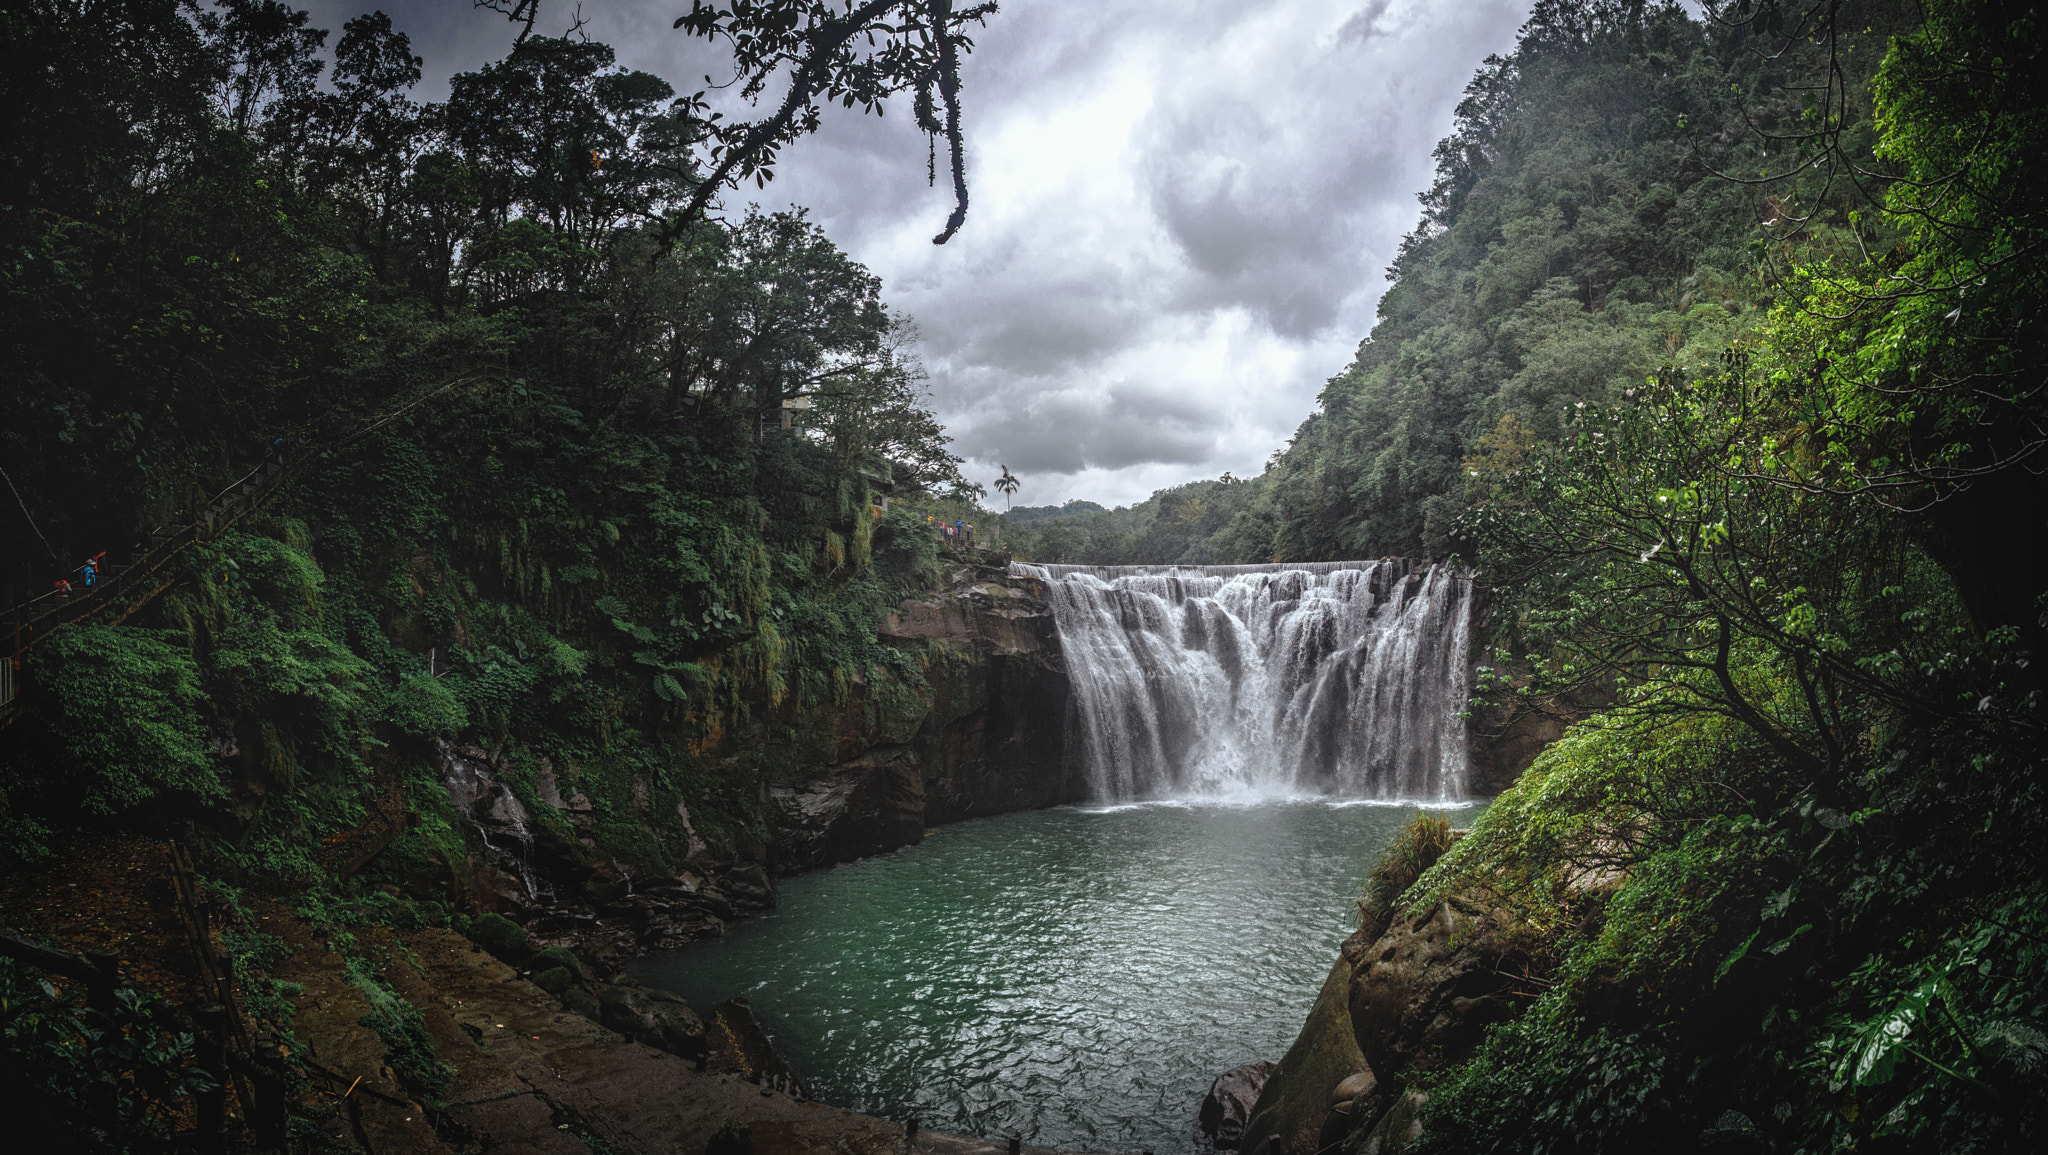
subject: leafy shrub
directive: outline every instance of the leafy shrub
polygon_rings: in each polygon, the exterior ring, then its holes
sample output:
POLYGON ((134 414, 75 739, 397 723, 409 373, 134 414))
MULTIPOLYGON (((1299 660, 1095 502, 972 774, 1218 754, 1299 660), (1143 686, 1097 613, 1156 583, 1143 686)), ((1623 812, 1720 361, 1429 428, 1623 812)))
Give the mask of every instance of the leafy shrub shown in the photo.
POLYGON ((429 1098, 439 1098, 453 1075, 453 1069, 435 1057, 431 1036, 419 1010, 378 978, 370 966, 361 959, 347 959, 348 981, 365 995, 373 1009, 357 1021, 376 1031, 386 1046, 386 1060, 392 1069, 409 1088, 429 1098))
MULTIPOLYGON (((8 813, 0 813, 0 864, 30 866, 47 860, 53 853, 48 844, 50 831, 47 825, 32 817, 8 813)), ((0 808, 5 808, 6 801, 4 794, 0 794, 0 808)))
POLYGON ((468 725, 468 713, 463 701, 437 678, 423 673, 408 678, 392 692, 385 715, 398 730, 414 737, 426 739, 450 737, 462 731, 468 725))
POLYGON ((526 965, 537 974, 549 970, 559 968, 566 969, 574 978, 588 977, 588 969, 575 953, 564 947, 549 947, 534 954, 526 965))
POLYGON ((74 1007, 61 1000, 55 987, 36 970, 9 959, 0 959, 0 1043, 9 1059, 10 1079, 24 1073, 45 1093, 57 1101, 78 1133, 111 1150, 153 1147, 169 1139, 177 1128, 179 1111, 195 1094, 217 1087, 215 1080, 194 1065, 195 1039, 188 1033, 164 1030, 154 1020, 159 997, 128 987, 119 988, 111 1011, 74 1007))
POLYGON ((138 806, 167 791, 184 792, 212 801, 227 794, 219 767, 208 751, 200 712, 206 701, 191 653, 172 644, 167 631, 71 624, 56 631, 34 651, 28 665, 37 708, 51 734, 57 761, 38 776, 78 793, 85 809, 103 816, 138 806))
POLYGON ((557 966, 534 973, 531 980, 535 986, 550 994, 559 995, 577 983, 577 976, 569 968, 557 966))
POLYGON ((1358 903, 1361 929, 1375 938, 1386 931, 1399 897, 1451 848, 1454 838, 1447 820, 1418 812, 1370 872, 1362 887, 1363 893, 1358 903))

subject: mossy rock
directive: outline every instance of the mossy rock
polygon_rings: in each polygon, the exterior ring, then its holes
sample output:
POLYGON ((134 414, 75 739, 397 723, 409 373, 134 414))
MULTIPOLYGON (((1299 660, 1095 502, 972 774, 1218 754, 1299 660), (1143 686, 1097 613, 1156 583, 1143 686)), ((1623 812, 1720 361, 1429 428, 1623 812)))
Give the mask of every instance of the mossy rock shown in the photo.
MULTIPOLYGON (((1332 1148, 1342 1133, 1331 1134, 1333 1119, 1332 1091, 1368 1066, 1355 1038, 1348 1000, 1354 965, 1340 956, 1324 984, 1298 1038, 1265 1083, 1244 1125, 1239 1150, 1245 1155, 1304 1155, 1332 1148)), ((1353 1121, 1347 1112, 1340 1121, 1347 1126, 1353 1121)))
POLYGON ((531 981, 534 985, 552 995, 560 995, 576 985, 578 980, 576 975, 570 968, 558 966, 535 973, 531 981))
POLYGON ((505 916, 493 913, 478 916, 470 921, 466 934, 474 942, 499 959, 515 966, 524 965, 534 954, 522 927, 505 916))
POLYGON ((588 967, 569 949, 557 946, 544 949, 534 954, 527 965, 536 973, 557 968, 566 969, 580 980, 586 980, 591 976, 588 967))

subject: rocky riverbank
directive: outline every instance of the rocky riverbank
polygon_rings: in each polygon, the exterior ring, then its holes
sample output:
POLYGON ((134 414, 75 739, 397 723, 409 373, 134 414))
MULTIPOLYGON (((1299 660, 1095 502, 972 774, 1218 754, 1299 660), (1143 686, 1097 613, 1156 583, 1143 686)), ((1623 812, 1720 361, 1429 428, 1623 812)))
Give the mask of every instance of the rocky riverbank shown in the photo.
POLYGON ((1415 1076, 1465 1061, 1480 1043, 1487 1026, 1516 1014, 1536 992, 1518 978, 1527 971, 1514 915, 1458 894, 1424 912, 1400 912, 1394 901, 1458 835, 1419 819, 1370 878, 1359 930, 1346 939, 1296 1041, 1278 1064, 1256 1064, 1221 1075, 1202 1109, 1203 1128, 1220 1150, 1235 1147, 1247 1155, 1313 1155, 1341 1150, 1348 1155, 1394 1155, 1412 1147, 1421 1134, 1418 1113, 1425 1093, 1411 1086, 1415 1076))
POLYGON ((721 1008, 707 1020, 672 995, 584 975, 553 993, 532 981, 560 968, 515 967, 451 930, 432 928, 409 932, 363 931, 351 937, 349 949, 402 956, 404 963, 381 968, 382 981, 419 1011, 419 1030, 403 1067, 394 1062, 375 996, 356 978, 328 932, 301 922, 281 906, 265 904, 264 925, 294 948, 275 976, 296 986, 290 999, 300 1062, 316 1076, 299 1113, 317 1121, 333 1147, 373 1152, 664 1155, 709 1151, 777 1155, 999 1155, 1005 1143, 925 1130, 910 1138, 902 1121, 882 1120, 808 1101, 741 1005, 721 1008), (422 1093, 422 1078, 440 1084, 434 1094, 422 1093))
MULTIPOLYGON (((876 623, 877 637, 903 654, 906 672, 883 665, 852 682, 837 707, 771 724, 761 721, 715 745, 711 759, 731 777, 758 780, 765 790, 766 837, 740 837, 721 855, 694 834, 686 805, 676 807, 688 847, 662 868, 594 856, 594 826, 622 817, 598 813, 580 785, 577 768, 539 759, 529 791, 561 821, 544 821, 511 785, 517 771, 502 752, 444 743, 438 750, 442 779, 455 813, 472 826, 484 852, 447 865, 449 877, 407 880, 420 897, 448 897, 467 914, 503 914, 522 926, 536 946, 567 946, 607 973, 626 957, 722 934, 731 923, 773 905, 775 878, 916 844, 933 825, 978 816, 1050 806, 1085 798, 1085 782, 1065 760, 1068 690, 1057 630, 1036 581, 1008 576, 1000 555, 972 550, 952 559, 947 586, 899 604, 876 623)), ((642 813, 650 845, 670 816, 642 813)), ((631 796, 644 801, 653 792, 636 780, 631 796)))

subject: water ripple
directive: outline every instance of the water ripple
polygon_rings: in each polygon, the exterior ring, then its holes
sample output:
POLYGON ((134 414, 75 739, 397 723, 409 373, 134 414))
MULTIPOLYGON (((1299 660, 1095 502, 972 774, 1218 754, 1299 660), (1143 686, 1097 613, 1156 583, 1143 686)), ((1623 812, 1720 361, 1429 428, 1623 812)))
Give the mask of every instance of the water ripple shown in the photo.
POLYGON ((779 910, 718 941, 641 961, 636 974, 682 993, 703 1010, 735 994, 746 995, 797 1072, 823 1101, 890 1118, 916 1117, 931 1127, 1069 1148, 1193 1152, 1195 1108, 1215 1073, 1255 1059, 1277 1059, 1291 1043, 1350 925, 1358 881, 1414 808, 1293 803, 1249 807, 1186 804, 1042 811, 948 825, 917 848, 786 881, 779 910))

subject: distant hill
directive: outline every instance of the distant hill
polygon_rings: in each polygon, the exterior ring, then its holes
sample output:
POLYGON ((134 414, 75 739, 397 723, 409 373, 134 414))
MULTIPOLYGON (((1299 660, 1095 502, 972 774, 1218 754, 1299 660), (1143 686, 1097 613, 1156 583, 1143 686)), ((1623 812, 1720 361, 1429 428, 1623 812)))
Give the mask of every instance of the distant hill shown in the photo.
POLYGON ((1008 511, 1004 516, 1005 522, 1013 527, 1058 520, 1088 513, 1107 512, 1106 508, 1095 502, 1076 499, 1061 505, 1049 505, 1030 507, 1018 507, 1008 511))

